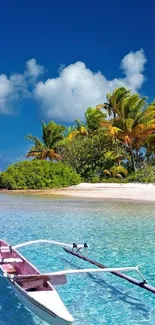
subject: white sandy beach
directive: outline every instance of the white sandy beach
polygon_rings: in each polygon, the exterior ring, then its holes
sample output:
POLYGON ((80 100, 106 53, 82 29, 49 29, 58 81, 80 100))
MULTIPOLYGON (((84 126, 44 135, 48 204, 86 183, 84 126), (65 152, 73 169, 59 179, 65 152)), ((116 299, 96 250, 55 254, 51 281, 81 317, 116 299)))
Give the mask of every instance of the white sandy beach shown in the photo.
POLYGON ((81 184, 64 189, 60 190, 56 190, 57 195, 58 194, 62 194, 77 197, 97 198, 104 199, 104 198, 115 199, 137 200, 144 201, 150 201, 155 202, 155 184, 146 184, 132 183, 128 184, 114 183, 98 183, 94 184, 86 183, 81 183, 81 184))
POLYGON ((145 201, 155 202, 155 184, 150 184, 130 183, 126 184, 116 183, 92 183, 94 184, 86 183, 81 183, 81 184, 74 186, 69 187, 60 189, 35 190, 19 190, 3 191, 9 193, 18 193, 52 195, 61 195, 65 196, 85 198, 104 199, 122 199, 126 200, 145 201))

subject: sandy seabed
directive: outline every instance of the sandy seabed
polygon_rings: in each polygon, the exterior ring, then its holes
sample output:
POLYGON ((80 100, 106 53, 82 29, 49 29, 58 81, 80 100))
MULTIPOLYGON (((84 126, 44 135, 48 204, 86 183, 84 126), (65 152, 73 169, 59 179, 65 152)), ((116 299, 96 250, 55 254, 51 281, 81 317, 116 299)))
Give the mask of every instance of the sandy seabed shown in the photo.
POLYGON ((130 183, 126 184, 116 183, 81 183, 81 184, 65 188, 57 189, 35 190, 15 190, 7 191, 5 190, 1 192, 8 193, 18 193, 33 194, 56 195, 60 195, 73 197, 88 198, 105 199, 119 199, 141 201, 150 201, 155 202, 155 184, 150 184, 130 183))

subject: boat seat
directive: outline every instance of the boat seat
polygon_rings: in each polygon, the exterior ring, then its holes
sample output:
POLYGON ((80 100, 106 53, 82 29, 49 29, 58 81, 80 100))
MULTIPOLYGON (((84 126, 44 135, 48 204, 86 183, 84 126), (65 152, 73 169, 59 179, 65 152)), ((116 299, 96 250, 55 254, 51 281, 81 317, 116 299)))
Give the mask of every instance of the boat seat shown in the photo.
POLYGON ((22 259, 17 257, 18 258, 12 257, 7 257, 9 258, 5 257, 1 257, 0 260, 0 264, 4 264, 15 263, 23 263, 23 260, 22 259))
POLYGON ((8 263, 9 264, 4 264, 0 267, 4 270, 2 271, 9 274, 15 274, 16 272, 16 271, 15 267, 8 263))
POLYGON ((12 247, 7 245, 5 246, 0 246, 0 252, 9 253, 7 252, 12 252, 12 247))
MULTIPOLYGON (((38 279, 40 280, 30 281, 26 281, 20 284, 24 289, 26 290, 38 288, 43 286, 43 280, 42 280, 38 279)), ((20 283, 20 281, 18 282, 20 283)))

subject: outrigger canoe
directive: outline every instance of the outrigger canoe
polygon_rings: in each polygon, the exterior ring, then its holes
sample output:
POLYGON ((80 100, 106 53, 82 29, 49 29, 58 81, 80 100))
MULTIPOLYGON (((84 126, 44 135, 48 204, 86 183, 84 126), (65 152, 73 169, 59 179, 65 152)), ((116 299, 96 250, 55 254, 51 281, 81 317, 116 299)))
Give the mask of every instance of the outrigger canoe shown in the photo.
POLYGON ((72 316, 66 307, 55 289, 55 286, 66 284, 67 280, 66 276, 69 274, 74 274, 99 272, 109 272, 128 281, 129 282, 142 288, 155 293, 155 288, 149 285, 139 270, 138 266, 133 267, 111 268, 106 267, 106 266, 88 258, 81 253, 81 248, 88 248, 87 244, 78 245, 76 244, 67 244, 50 240, 36 240, 27 242, 13 246, 11 246, 4 241, 0 239, 0 268, 4 277, 7 279, 11 287, 22 303, 43 320, 52 325, 71 325, 74 320, 72 316), (36 244, 38 243, 48 243, 56 245, 63 246, 65 251, 98 267, 91 269, 66 270, 41 274, 38 269, 34 266, 24 257, 17 251, 18 248, 29 245, 36 244), (139 276, 141 277, 141 281, 128 276, 123 272, 133 271, 133 270, 138 272, 139 276))
MULTIPOLYGON (((60 297, 57 292, 53 286, 50 282, 43 278, 38 278, 31 280, 20 281, 17 277, 22 275, 27 276, 31 274, 36 276, 40 274, 39 270, 34 266, 14 248, 10 246, 4 241, 0 240, 0 267, 4 275, 7 279, 11 287, 22 303, 29 309, 43 320, 52 325, 69 325, 73 323, 73 318, 63 303, 60 297)), ((56 281, 59 281, 58 277, 56 281)))

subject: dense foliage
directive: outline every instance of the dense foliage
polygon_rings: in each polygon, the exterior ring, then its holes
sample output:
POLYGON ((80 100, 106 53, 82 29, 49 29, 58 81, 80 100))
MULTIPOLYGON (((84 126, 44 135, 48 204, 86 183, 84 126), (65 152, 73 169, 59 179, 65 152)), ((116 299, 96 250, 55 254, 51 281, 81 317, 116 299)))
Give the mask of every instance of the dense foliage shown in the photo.
POLYGON ((137 171, 137 172, 131 174, 126 180, 126 181, 131 182, 149 183, 155 183, 155 166, 149 166, 147 167, 142 169, 137 171))
POLYGON ((50 188, 63 187, 78 184, 80 181, 80 176, 74 171, 73 171, 71 167, 61 162, 56 163, 48 161, 40 161, 34 160, 36 161, 26 161, 20 162, 10 166, 5 172, 0 173, 0 187, 8 189, 27 189, 50 188))
POLYGON ((27 157, 33 158, 34 162, 25 162, 9 167, 6 172, 0 174, 0 186, 6 188, 37 188, 65 186, 78 183, 80 179, 84 181, 94 182, 121 181, 155 182, 155 102, 147 104, 146 97, 140 97, 139 94, 134 94, 129 90, 121 87, 114 90, 112 94, 107 94, 107 101, 98 105, 94 108, 90 107, 86 110, 84 121, 76 120, 74 125, 66 127, 51 121, 47 124, 42 121, 42 136, 41 141, 38 137, 28 134, 27 139, 31 140, 34 144, 28 152, 27 157), (46 163, 46 159, 50 160, 46 163), (61 160, 61 163, 56 161, 61 160))
POLYGON ((96 133, 92 136, 86 137, 82 139, 80 137, 76 137, 66 143, 65 146, 64 151, 62 155, 64 160, 74 168, 78 174, 80 174, 82 178, 88 181, 94 181, 94 178, 97 182, 102 179, 104 169, 112 167, 115 161, 107 156, 107 152, 109 152, 109 147, 113 151, 113 155, 117 155, 116 150, 117 152, 116 144, 112 140, 111 136, 104 135, 103 131, 101 131, 96 133))

